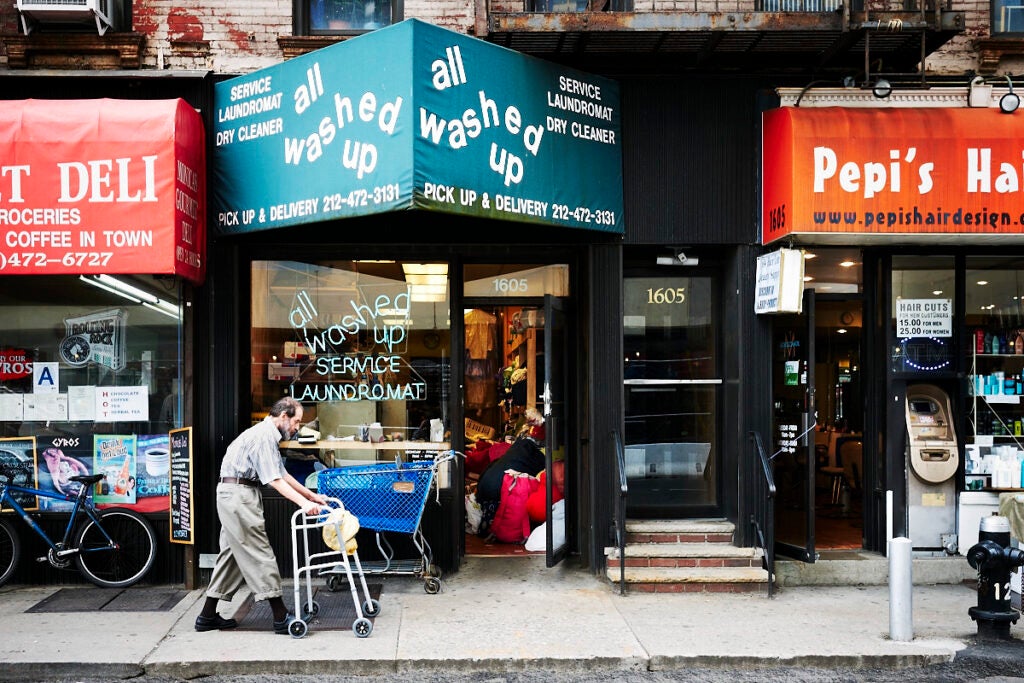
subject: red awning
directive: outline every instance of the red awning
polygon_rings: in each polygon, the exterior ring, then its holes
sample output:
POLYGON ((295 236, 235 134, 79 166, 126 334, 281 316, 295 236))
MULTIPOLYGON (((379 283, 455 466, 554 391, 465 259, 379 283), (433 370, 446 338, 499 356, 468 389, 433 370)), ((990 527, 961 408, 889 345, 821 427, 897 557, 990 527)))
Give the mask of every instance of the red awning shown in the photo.
POLYGON ((1024 236, 1024 173, 1021 162, 1024 151, 1024 128, 1019 115, 1008 116, 993 108, 804 108, 788 107, 765 112, 763 120, 763 196, 762 241, 766 244, 785 237, 802 237, 809 241, 882 242, 897 236, 903 241, 915 239, 933 241, 940 235, 964 243, 1021 241, 1024 236))
POLYGON ((203 280, 205 268, 206 206, 204 131, 199 114, 183 100, 98 100, 38 100, 0 101, 0 274, 178 274, 197 283, 203 280))

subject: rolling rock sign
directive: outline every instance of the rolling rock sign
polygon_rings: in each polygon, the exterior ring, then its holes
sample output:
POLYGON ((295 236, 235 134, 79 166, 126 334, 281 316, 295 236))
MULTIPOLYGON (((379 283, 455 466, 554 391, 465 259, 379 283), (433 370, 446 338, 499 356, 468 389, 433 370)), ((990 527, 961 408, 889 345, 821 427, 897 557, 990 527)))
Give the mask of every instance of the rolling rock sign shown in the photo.
POLYGON ((91 362, 108 367, 113 370, 122 370, 126 365, 125 342, 127 312, 121 309, 114 309, 65 319, 66 334, 59 346, 60 357, 66 363, 74 367, 81 367, 91 362))
POLYGON ((351 313, 342 316, 339 321, 322 330, 315 325, 319 315, 315 303, 304 289, 295 296, 296 305, 289 315, 290 324, 304 339, 306 347, 315 359, 312 365, 314 371, 324 382, 291 385, 291 395, 301 402, 314 401, 406 400, 421 401, 426 399, 426 384, 421 381, 406 382, 388 381, 382 378, 397 378, 402 367, 402 355, 395 353, 395 348, 405 342, 407 333, 404 325, 384 322, 385 310, 389 319, 408 319, 410 302, 408 293, 403 292, 393 296, 382 294, 375 297, 371 303, 349 302, 351 313), (371 352, 355 356, 335 353, 337 349, 348 340, 353 339, 363 331, 374 342, 374 349, 381 345, 387 353, 371 352), (358 378, 357 382, 334 383, 334 378, 358 378))

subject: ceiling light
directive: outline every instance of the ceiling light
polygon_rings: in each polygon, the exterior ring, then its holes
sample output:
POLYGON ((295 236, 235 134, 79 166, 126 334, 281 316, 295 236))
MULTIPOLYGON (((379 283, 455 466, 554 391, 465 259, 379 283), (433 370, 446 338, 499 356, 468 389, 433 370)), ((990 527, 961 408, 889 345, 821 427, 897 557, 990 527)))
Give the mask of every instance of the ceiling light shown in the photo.
POLYGON ((847 332, 848 331, 844 328, 839 328, 836 330, 838 334, 846 334, 847 332))
POLYGON ((96 276, 96 280, 118 291, 146 302, 153 304, 157 304, 158 298, 152 294, 116 278, 103 274, 96 276))
POLYGON ((804 252, 804 260, 816 258, 818 254, 811 252, 804 252))
POLYGON ((841 262, 838 265, 842 267, 847 268, 854 266, 856 263, 852 261, 846 260, 841 262))
POLYGON ((943 290, 934 290, 933 289, 932 294, 937 296, 942 294, 943 292, 943 290))
POLYGON ((403 263, 402 266, 404 274, 427 275, 447 275, 448 271, 448 263, 403 263))
POLYGON ((975 283, 980 286, 984 286, 988 284, 988 281, 984 280, 980 280, 975 283))
POLYGON ((804 276, 803 281, 805 282, 809 282, 814 280, 815 279, 811 276, 804 276))
MULTIPOLYGON (((179 317, 176 310, 172 312, 166 308, 161 306, 152 304, 148 302, 142 302, 143 306, 149 309, 177 320, 179 317)), ((166 304, 168 302, 162 302, 166 304)))
POLYGON ((132 296, 125 292, 91 277, 87 277, 82 274, 79 279, 84 282, 93 286, 99 288, 116 295, 129 300, 136 304, 141 303, 141 299, 132 296))

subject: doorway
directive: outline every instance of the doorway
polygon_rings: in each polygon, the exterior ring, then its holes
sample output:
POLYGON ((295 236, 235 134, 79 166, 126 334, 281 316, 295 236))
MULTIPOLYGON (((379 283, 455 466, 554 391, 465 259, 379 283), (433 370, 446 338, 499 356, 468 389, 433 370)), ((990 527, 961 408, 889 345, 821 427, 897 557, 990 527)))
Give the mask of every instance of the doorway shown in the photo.
POLYGON ((815 307, 815 374, 818 415, 815 433, 815 513, 816 547, 820 550, 844 550, 861 549, 864 544, 864 485, 863 450, 864 418, 863 385, 861 368, 863 316, 861 299, 842 295, 817 295, 815 307))
MULTIPOLYGON (((573 452, 573 364, 569 362, 572 337, 568 331, 566 266, 556 265, 525 271, 546 274, 531 280, 516 273, 498 278, 514 283, 518 294, 542 293, 541 297, 529 296, 487 297, 473 296, 480 266, 468 266, 463 313, 465 359, 462 386, 465 447, 464 483, 466 495, 465 555, 472 556, 542 555, 551 567, 565 556, 575 535, 564 520, 571 519, 573 452)), ((498 291, 511 288, 500 284, 498 291)))
POLYGON ((865 510, 871 485, 865 485, 864 458, 865 403, 864 398, 864 304, 861 292, 861 255, 858 249, 818 249, 805 251, 805 290, 802 313, 777 316, 773 326, 772 388, 774 411, 772 464, 778 490, 776 501, 776 541, 779 552, 813 563, 821 551, 861 550, 865 545, 865 510))

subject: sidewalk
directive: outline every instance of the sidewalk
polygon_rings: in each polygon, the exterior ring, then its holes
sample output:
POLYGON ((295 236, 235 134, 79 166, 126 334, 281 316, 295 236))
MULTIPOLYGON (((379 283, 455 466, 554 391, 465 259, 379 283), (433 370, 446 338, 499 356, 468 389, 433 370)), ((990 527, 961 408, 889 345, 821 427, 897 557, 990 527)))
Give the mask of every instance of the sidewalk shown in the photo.
MULTIPOLYGON (((7 586, 0 589, 0 618, 4 619, 0 641, 0 679, 36 679, 62 676, 120 678, 141 674, 185 678, 214 674, 303 674, 372 675, 437 671, 502 672, 544 669, 567 673, 606 670, 622 672, 704 666, 766 667, 795 666, 904 668, 946 662, 973 640, 977 630, 967 611, 976 601, 975 591, 966 585, 915 586, 913 595, 914 641, 890 642, 887 586, 784 588, 771 601, 764 595, 684 593, 618 595, 613 587, 584 571, 560 567, 546 570, 540 557, 496 559, 468 558, 459 574, 444 578, 441 594, 425 594, 422 581, 409 577, 371 577, 382 584, 381 609, 369 638, 358 639, 349 631, 311 631, 303 640, 254 630, 197 633, 192 625, 204 599, 201 589, 190 593, 169 612, 25 613, 27 609, 58 589, 50 587, 7 586)), ((1024 638, 1024 621, 1010 630, 1017 642, 1024 638)), ((222 606, 221 613, 230 616, 243 597, 236 596, 236 605, 222 606)))

